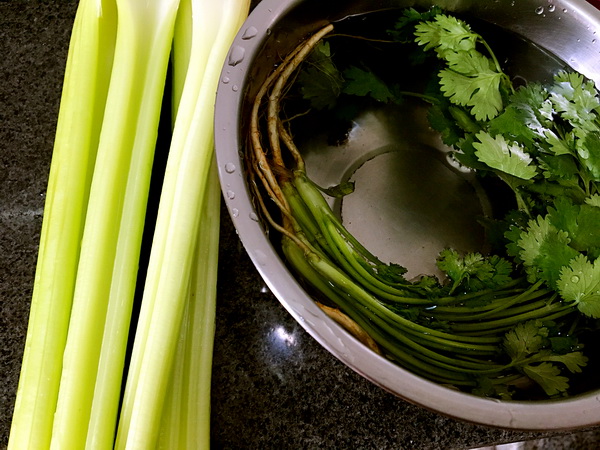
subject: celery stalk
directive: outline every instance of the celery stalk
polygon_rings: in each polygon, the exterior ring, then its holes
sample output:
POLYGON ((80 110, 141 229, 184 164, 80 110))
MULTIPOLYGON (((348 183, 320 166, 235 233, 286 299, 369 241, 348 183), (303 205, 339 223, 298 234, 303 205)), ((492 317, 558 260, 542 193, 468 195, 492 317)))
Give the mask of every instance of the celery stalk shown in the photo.
POLYGON ((9 448, 19 449, 28 448, 43 449, 49 446, 59 387, 64 349, 70 315, 84 221, 112 64, 116 29, 116 11, 113 0, 81 0, 74 21, 67 61, 51 166, 49 177, 27 336, 9 442, 9 448))
POLYGON ((213 162, 206 188, 206 196, 198 236, 198 241, 189 292, 187 296, 179 342, 162 420, 158 448, 170 449, 183 448, 202 448, 202 444, 210 443, 210 397, 213 342, 214 343, 217 271, 218 266, 220 203, 221 198, 216 161, 213 162))
POLYGON ((193 0, 192 5, 193 20, 191 58, 181 101, 175 123, 173 139, 160 201, 155 238, 152 246, 147 281, 144 291, 140 321, 136 335, 117 436, 116 448, 150 448, 156 445, 162 410, 171 372, 187 294, 192 276, 191 272, 204 202, 213 154, 213 107, 221 69, 234 36, 248 13, 249 0, 225 0, 220 2, 193 0), (200 27, 196 21, 218 25, 217 29, 200 27), (210 50, 205 64, 196 62, 205 58, 206 50, 210 50))
POLYGON ((153 157, 178 0, 165 0, 150 2, 143 0, 117 0, 118 21, 114 62, 90 194, 64 359, 64 364, 52 438, 52 448, 81 448, 86 442, 89 447, 111 448, 121 388, 121 380, 132 307, 153 157))

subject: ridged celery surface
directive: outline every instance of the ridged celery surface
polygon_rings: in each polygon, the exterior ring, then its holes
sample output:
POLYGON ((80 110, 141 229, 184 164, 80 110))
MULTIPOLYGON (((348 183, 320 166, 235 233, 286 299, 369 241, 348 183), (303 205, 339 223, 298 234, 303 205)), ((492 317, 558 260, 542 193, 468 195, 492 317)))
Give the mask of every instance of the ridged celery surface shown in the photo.
MULTIPOLYGON (((247 15, 250 1, 246 0, 225 0, 217 3, 200 0, 192 0, 192 24, 190 61, 175 122, 172 141, 160 201, 156 229, 151 251, 147 280, 144 290, 140 315, 117 434, 116 448, 149 448, 156 445, 161 416, 177 346, 177 341, 185 308, 185 298, 189 291, 198 238, 213 155, 213 126, 215 97, 221 70, 234 37, 247 15)), ((210 376, 210 365, 204 368, 204 373, 210 376)))
POLYGON ((150 3, 142 0, 117 0, 117 36, 112 74, 89 199, 68 335, 52 440, 52 448, 78 448, 87 442, 91 447, 111 445, 121 387, 121 379, 135 288, 152 166, 178 0, 163 0, 150 3), (88 426, 92 427, 88 438, 88 426))
POLYGON ((249 0, 181 0, 142 0, 81 0, 73 26, 50 176, 26 348, 9 444, 10 449, 110 449, 116 447, 151 448, 162 442, 176 443, 183 448, 201 448, 209 444, 210 382, 215 313, 220 203, 220 190, 213 154, 213 109, 219 75, 230 45, 249 10, 249 0), (169 63, 173 64, 172 106, 176 115, 139 322, 130 368, 125 366, 128 341, 133 338, 132 315, 152 169, 162 107, 169 63), (164 403, 168 385, 173 398, 164 403), (117 433, 117 418, 122 401, 123 407, 117 433), (123 376, 125 371, 130 374, 126 390, 123 376), (162 418, 165 403, 171 413, 162 418))
POLYGON ((9 449, 46 449, 50 442, 62 368, 63 356, 70 316, 85 215, 111 72, 116 32, 116 9, 113 0, 81 0, 75 18, 67 60, 46 198, 27 336, 10 435, 9 449))

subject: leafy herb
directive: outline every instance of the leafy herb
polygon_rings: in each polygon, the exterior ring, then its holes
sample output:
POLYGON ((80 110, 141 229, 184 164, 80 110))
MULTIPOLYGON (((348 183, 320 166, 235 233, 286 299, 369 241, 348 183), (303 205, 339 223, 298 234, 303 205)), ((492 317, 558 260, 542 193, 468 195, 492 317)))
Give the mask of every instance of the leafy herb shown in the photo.
MULTIPOLYGON (((312 108, 329 110, 372 102, 402 106, 405 97, 421 98, 429 107, 427 116, 431 126, 452 150, 452 158, 481 177, 504 185, 514 196, 514 207, 503 217, 485 219, 491 235, 495 235, 494 254, 460 253, 453 249, 443 249, 436 262, 444 277, 424 276, 412 281, 404 279, 405 267, 380 262, 345 229, 306 174, 301 155, 290 145, 290 175, 277 177, 286 160, 279 149, 264 148, 255 139, 250 151, 257 164, 253 177, 280 206, 285 219, 278 229, 283 233, 282 248, 292 267, 328 302, 335 305, 366 331, 388 357, 424 377, 480 395, 510 398, 533 382, 550 397, 570 394, 569 373, 579 373, 588 361, 577 338, 577 329, 597 330, 595 319, 600 318, 600 191, 600 96, 593 83, 576 72, 559 72, 548 84, 534 82, 514 87, 487 41, 464 21, 435 8, 423 12, 408 7, 386 35, 398 46, 389 51, 404 55, 419 76, 427 69, 432 81, 415 80, 416 91, 407 91, 403 73, 383 73, 370 57, 345 53, 338 37, 324 38, 331 28, 323 30, 308 41, 315 49, 299 70, 296 87, 312 108), (263 174, 271 156, 277 164, 270 177, 263 174), (344 57, 332 50, 334 43, 344 57)), ((277 122, 268 124, 276 134, 277 122)), ((258 124, 251 132, 259 134, 258 124)))

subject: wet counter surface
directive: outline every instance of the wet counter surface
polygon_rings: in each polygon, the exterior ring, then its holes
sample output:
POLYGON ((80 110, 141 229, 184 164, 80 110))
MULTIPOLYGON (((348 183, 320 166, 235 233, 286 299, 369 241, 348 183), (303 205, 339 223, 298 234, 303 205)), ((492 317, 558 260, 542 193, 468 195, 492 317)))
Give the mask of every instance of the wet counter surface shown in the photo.
MULTIPOLYGON (((464 449, 539 438, 540 434, 499 430, 455 421, 406 402, 370 383, 334 358, 300 327, 266 288, 241 246, 227 213, 223 209, 212 397, 212 444, 214 448, 243 449, 294 448, 435 449, 464 449)), ((47 179, 65 62, 76 1, 42 1, 0 1, 0 226, 0 448, 6 447, 25 338, 47 179)), ((593 448, 598 433, 591 431, 549 440, 544 448, 593 448)))

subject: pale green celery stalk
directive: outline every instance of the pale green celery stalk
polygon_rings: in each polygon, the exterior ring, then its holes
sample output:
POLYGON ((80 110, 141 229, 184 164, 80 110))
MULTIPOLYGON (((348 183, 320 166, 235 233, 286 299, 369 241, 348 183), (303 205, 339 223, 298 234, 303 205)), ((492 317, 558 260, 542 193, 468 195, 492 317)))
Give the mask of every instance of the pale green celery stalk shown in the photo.
POLYGON ((207 447, 210 440, 210 398, 213 348, 215 327, 216 290, 217 282, 220 222, 220 204, 221 196, 216 161, 213 160, 206 189, 206 196, 199 229, 197 249, 193 265, 192 277, 181 329, 179 346, 175 358, 174 368, 163 414, 158 448, 165 450, 199 448, 207 447))
POLYGON ((187 407, 184 413, 184 420, 187 424, 185 445, 181 449, 200 448, 207 448, 210 441, 210 417, 212 365, 215 325, 219 245, 221 194, 216 161, 214 161, 207 181, 205 205, 200 225, 197 262, 192 277, 192 290, 190 311, 189 344, 186 348, 185 360, 187 364, 185 389, 187 402, 187 407))
POLYGON ((218 2, 206 0, 192 0, 193 21, 191 59, 175 124, 170 156, 167 165, 148 271, 148 281, 144 290, 140 320, 136 335, 117 436, 116 448, 151 448, 156 445, 162 410, 170 376, 185 304, 185 298, 190 282, 195 249, 213 153, 213 128, 215 96, 221 70, 234 36, 248 14, 250 0, 226 0, 218 2), (196 19, 208 24, 217 23, 218 27, 213 37, 205 34, 207 30, 198 26, 196 19), (210 52, 204 65, 201 60, 208 48, 210 52))
MULTIPOLYGON (((182 448, 198 448, 199 443, 210 441, 210 426, 206 426, 203 418, 199 418, 194 412, 210 411, 210 376, 212 356, 212 346, 214 331, 214 308, 209 307, 214 304, 215 293, 202 294, 201 288, 216 287, 216 280, 210 279, 206 272, 217 274, 219 234, 220 189, 216 167, 211 172, 212 179, 208 181, 204 210, 201 221, 195 260, 194 259, 191 285, 187 297, 173 369, 163 409, 157 448, 168 450, 182 448), (204 255, 208 249, 214 249, 215 255, 204 255)), ((182 0, 179 5, 173 42, 173 51, 171 55, 173 88, 172 99, 173 121, 176 117, 184 86, 191 55, 192 37, 192 0, 182 0)), ((204 19, 211 19, 205 14, 204 19)))
MULTIPOLYGON (((171 149, 169 153, 159 208, 158 219, 156 224, 144 291, 143 300, 135 336, 135 346, 129 366, 117 439, 127 434, 134 401, 135 389, 139 376, 144 347, 149 331, 154 302, 154 293, 158 286, 160 269, 164 256, 170 224, 169 220, 174 204, 170 199, 174 199, 178 174, 186 168, 181 160, 196 151, 185 144, 200 94, 203 77, 218 30, 219 22, 214 14, 210 14, 211 9, 217 12, 221 11, 218 6, 196 0, 184 0, 178 15, 190 14, 190 18, 177 17, 174 35, 173 58, 173 94, 175 98, 173 105, 176 116, 171 144, 171 149), (191 27, 194 31, 180 29, 191 27), (207 13, 202 13, 202 8, 206 8, 207 13), (189 20, 194 12, 193 22, 189 20), (192 1, 196 2, 192 11, 192 1), (192 59, 192 46, 194 47, 192 59)), ((198 166, 202 162, 194 162, 198 166)))
MULTIPOLYGON (((172 119, 172 126, 174 126, 185 83, 188 68, 191 57, 192 35, 192 29, 193 25, 192 16, 192 0, 181 0, 175 24, 172 53, 171 57, 172 71, 172 93, 171 97, 172 119)), ((208 54, 208 50, 204 53, 208 54)))
POLYGON ((9 449, 44 449, 49 447, 59 388, 64 350, 72 302, 84 221, 112 65, 116 30, 116 10, 113 0, 81 0, 78 6, 72 32, 67 60, 53 153, 47 188, 46 199, 27 335, 9 441, 9 449))
POLYGON ((57 408, 54 424, 51 447, 59 449, 84 448, 112 448, 121 387, 122 374, 136 280, 153 157, 178 0, 117 0, 117 35, 113 68, 92 182, 76 282, 57 408))

